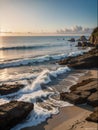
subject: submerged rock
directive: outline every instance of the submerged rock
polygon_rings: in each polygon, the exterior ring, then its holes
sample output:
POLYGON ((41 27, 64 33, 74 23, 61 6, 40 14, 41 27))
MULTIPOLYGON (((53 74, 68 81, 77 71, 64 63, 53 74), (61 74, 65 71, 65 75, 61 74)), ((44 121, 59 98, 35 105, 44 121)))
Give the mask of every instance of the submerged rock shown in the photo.
POLYGON ((0 106, 0 130, 9 130, 14 126, 19 123, 26 118, 29 113, 33 110, 34 106, 32 103, 30 103, 19 101, 20 102, 16 101, 11 101, 11 102, 4 104, 0 106))
POLYGON ((0 86, 0 94, 3 95, 4 95, 16 92, 25 86, 22 84, 11 84, 13 85, 7 84, 3 84, 1 85, 0 86))
POLYGON ((72 38, 67 41, 74 42, 75 42, 75 39, 73 38, 72 38))

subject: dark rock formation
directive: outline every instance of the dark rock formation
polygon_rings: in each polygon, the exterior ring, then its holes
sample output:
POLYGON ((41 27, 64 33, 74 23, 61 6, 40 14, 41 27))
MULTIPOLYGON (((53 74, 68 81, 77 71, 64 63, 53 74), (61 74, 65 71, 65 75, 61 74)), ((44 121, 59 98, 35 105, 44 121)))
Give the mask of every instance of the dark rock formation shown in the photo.
POLYGON ((87 121, 91 121, 97 123, 98 123, 98 107, 96 107, 93 113, 90 114, 89 117, 86 118, 87 121))
POLYGON ((9 94, 15 92, 16 92, 25 86, 22 84, 15 84, 11 85, 7 84, 3 84, 1 85, 0 86, 0 94, 3 95, 9 94))
POLYGON ((78 42, 77 48, 78 47, 94 47, 95 45, 89 42, 78 42))
POLYGON ((21 102, 15 101, 11 101, 10 103, 6 103, 6 104, 0 106, 0 130, 9 130, 14 126, 26 118, 26 117, 33 109, 34 105, 31 103, 24 102, 20 101, 21 102))
POLYGON ((97 90, 96 83, 96 79, 94 78, 90 78, 88 79, 81 81, 83 82, 77 83, 77 84, 72 86, 70 89, 72 91, 79 90, 88 91, 89 90, 91 92, 96 92, 97 90), (91 84, 92 82, 93 86, 91 84), (89 84, 90 84, 90 85, 89 86, 89 84), (94 86, 94 84, 95 84, 95 85, 94 86))
POLYGON ((69 103, 78 104, 82 104, 86 102, 88 97, 90 94, 90 92, 86 91, 74 91, 76 92, 66 93, 61 93, 60 95, 60 99, 63 100, 71 102, 69 103))
POLYGON ((81 36, 78 40, 77 38, 77 41, 81 41, 84 42, 88 41, 86 37, 85 36, 81 36))
POLYGON ((74 42, 76 41, 74 40, 76 39, 72 38, 69 40, 67 41, 74 42))
POLYGON ((93 31, 91 35, 89 40, 91 40, 89 41, 97 46, 98 46, 98 27, 96 27, 93 31))
MULTIPOLYGON (((88 98, 87 104, 88 103, 90 105, 95 107, 98 106, 98 91, 96 91, 96 92, 91 94, 88 98)), ((97 87, 97 86, 96 85, 96 87, 97 87)))
POLYGON ((92 49, 92 50, 88 52, 83 55, 82 55, 75 57, 70 57, 66 59, 62 60, 58 62, 60 65, 69 65, 67 66, 72 67, 76 69, 84 69, 88 68, 86 69, 93 68, 98 68, 98 49, 96 48, 94 49, 92 49))
POLYGON ((88 79, 83 81, 79 83, 78 82, 75 86, 74 84, 70 89, 71 91, 70 93, 66 92, 61 93, 60 95, 60 99, 66 101, 68 101, 74 104, 78 104, 87 103, 87 104, 92 106, 94 107, 98 106, 98 92, 97 83, 97 79, 88 79))

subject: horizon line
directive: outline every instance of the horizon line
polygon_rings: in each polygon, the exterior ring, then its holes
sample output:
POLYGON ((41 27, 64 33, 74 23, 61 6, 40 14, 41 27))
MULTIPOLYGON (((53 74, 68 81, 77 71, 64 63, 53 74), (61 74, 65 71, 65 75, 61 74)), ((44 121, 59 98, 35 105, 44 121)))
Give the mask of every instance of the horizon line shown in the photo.
POLYGON ((53 32, 49 32, 45 33, 47 32, 40 33, 26 32, 0 32, 0 36, 74 36, 87 35, 88 36, 92 34, 90 33, 59 33, 53 32))

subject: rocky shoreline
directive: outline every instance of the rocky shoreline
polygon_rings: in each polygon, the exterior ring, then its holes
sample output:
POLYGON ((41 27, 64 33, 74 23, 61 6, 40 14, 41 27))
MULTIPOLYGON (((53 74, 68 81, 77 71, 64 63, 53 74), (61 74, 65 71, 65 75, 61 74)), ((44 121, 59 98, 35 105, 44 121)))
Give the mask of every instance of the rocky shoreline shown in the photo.
POLYGON ((69 92, 60 93, 60 99, 64 101, 67 101, 75 105, 86 104, 91 106, 92 107, 93 107, 94 112, 86 119, 89 121, 97 122, 98 124, 98 88, 97 79, 90 78, 92 79, 88 79, 81 81, 83 82, 77 83, 78 84, 72 86, 70 89, 71 92, 67 93, 69 92))
POLYGON ((0 130, 9 130, 14 126, 24 120, 31 111, 33 110, 34 106, 32 103, 25 102, 19 101, 11 101, 11 102, 4 104, 0 106, 0 130))
MULTIPOLYGON (((98 123, 98 79, 96 78, 91 78, 83 80, 75 85, 71 86, 70 91, 71 92, 66 92, 60 93, 60 98, 61 100, 69 102, 75 105, 86 104, 93 108, 93 111, 89 116, 85 118, 85 120, 93 122, 98 123)), ((0 106, 0 130, 9 130, 17 124, 24 120, 27 116, 34 108, 34 104, 32 103, 25 102, 19 101, 11 101, 11 102, 4 104, 0 106)), ((94 48, 88 52, 85 53, 85 54, 74 57, 70 57, 66 59, 61 60, 57 63, 60 65, 66 65, 74 69, 94 69, 98 68, 98 47, 94 45, 94 48)), ((5 95, 13 93, 18 91, 25 86, 22 84, 16 84, 18 83, 10 85, 6 84, 4 84, 0 85, 0 95, 5 95)), ((72 39, 70 40, 74 42, 74 39, 72 39)), ((88 44, 86 44, 86 46, 91 46, 88 44)), ((94 42, 95 44, 98 42, 94 42)), ((93 37, 96 39, 98 38, 93 37)))
MULTIPOLYGON (((66 92, 60 93, 60 99, 64 101, 67 101, 75 105, 86 104, 92 107, 93 107, 93 112, 85 119, 88 121, 94 122, 98 123, 98 79, 96 78, 91 78, 83 80, 81 82, 76 84, 76 85, 71 86, 69 94, 68 92, 66 92)), ((98 27, 96 28, 95 28, 90 37, 90 39, 91 43, 88 43, 85 38, 86 37, 81 37, 86 41, 82 41, 82 43, 78 43, 78 46, 84 46, 84 42, 85 42, 85 46, 95 46, 95 48, 94 48, 88 52, 84 54, 77 57, 70 57, 66 59, 62 60, 58 62, 61 65, 67 65, 75 69, 92 69, 96 68, 96 72, 98 68, 98 34, 98 27)))
MULTIPOLYGON (((67 101, 74 104, 75 105, 79 105, 85 103, 93 107, 93 111, 85 120, 94 122, 98 122, 98 96, 97 79, 95 78, 90 78, 85 80, 84 80, 77 84, 72 86, 70 89, 71 92, 70 93, 64 92, 66 93, 60 93, 60 99, 64 101, 67 101)), ((0 106, 0 129, 3 130, 8 130, 26 118, 27 115, 34 109, 34 105, 31 103, 24 102, 18 101, 12 101, 10 102, 0 106), (9 117, 10 115, 10 119, 9 117)), ((98 61, 97 63, 98 56, 98 52, 97 48, 93 48, 93 49, 86 53, 82 55, 75 57, 70 57, 66 59, 62 60, 58 62, 61 65, 67 65, 75 69, 84 69, 88 68, 92 69, 93 68, 97 68, 98 66, 98 61)), ((3 95, 12 93, 17 91, 24 87, 24 85, 20 84, 6 85, 8 84, 2 84, 0 88, 0 94, 3 95)))
POLYGON ((58 63, 58 64, 63 65, 68 65, 68 66, 73 68, 76 69, 86 69, 97 68, 98 66, 98 59, 97 61, 98 57, 98 48, 94 48, 88 52, 85 53, 85 54, 78 56, 74 57, 70 57, 66 59, 60 60, 58 63))
POLYGON ((18 91, 24 87, 24 86, 25 85, 16 83, 14 84, 4 84, 0 85, 0 95, 5 95, 13 93, 18 91))
MULTIPOLYGON (((91 106, 92 108, 93 106, 93 110, 92 114, 91 114, 85 119, 88 121, 90 121, 98 123, 98 79, 96 78, 91 78, 84 80, 79 83, 78 82, 75 86, 74 84, 70 89, 70 92, 69 93, 67 92, 60 93, 60 99, 64 101, 67 101, 75 105, 77 105, 84 104, 84 103, 91 106)), ((62 60, 58 62, 61 65, 68 65, 68 66, 73 68, 76 69, 92 69, 96 68, 96 72, 97 71, 98 65, 98 48, 96 48, 98 47, 94 48, 90 51, 86 53, 83 55, 76 57, 70 57, 67 59, 62 60)))

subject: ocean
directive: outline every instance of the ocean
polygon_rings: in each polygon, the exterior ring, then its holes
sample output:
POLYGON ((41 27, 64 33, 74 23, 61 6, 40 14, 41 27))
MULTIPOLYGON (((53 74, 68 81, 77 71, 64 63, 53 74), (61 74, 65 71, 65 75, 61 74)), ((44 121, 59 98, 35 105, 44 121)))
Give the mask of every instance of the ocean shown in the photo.
MULTIPOLYGON (((7 95, 1 96, 0 94, 0 104, 3 104, 12 100, 14 100, 30 102, 34 103, 34 109, 24 121, 13 128, 11 129, 14 130, 19 130, 25 127, 34 126, 44 121, 53 114, 57 114, 59 112, 59 108, 61 107, 73 105, 66 102, 60 101, 59 98, 59 93, 64 91, 69 91, 70 86, 77 83, 78 78, 86 73, 87 72, 81 73, 79 72, 75 73, 71 73, 75 70, 73 70, 67 66, 61 66, 56 62, 62 59, 66 58, 70 56, 75 56, 83 54, 83 53, 88 51, 91 48, 82 48, 76 47, 77 43, 77 41, 73 43, 68 41, 73 36, 3 36, 5 37, 0 37, 0 84, 6 84, 21 83, 25 85, 25 87, 17 92, 7 95)), ((74 36, 75 40, 79 38, 79 36, 74 36)))

